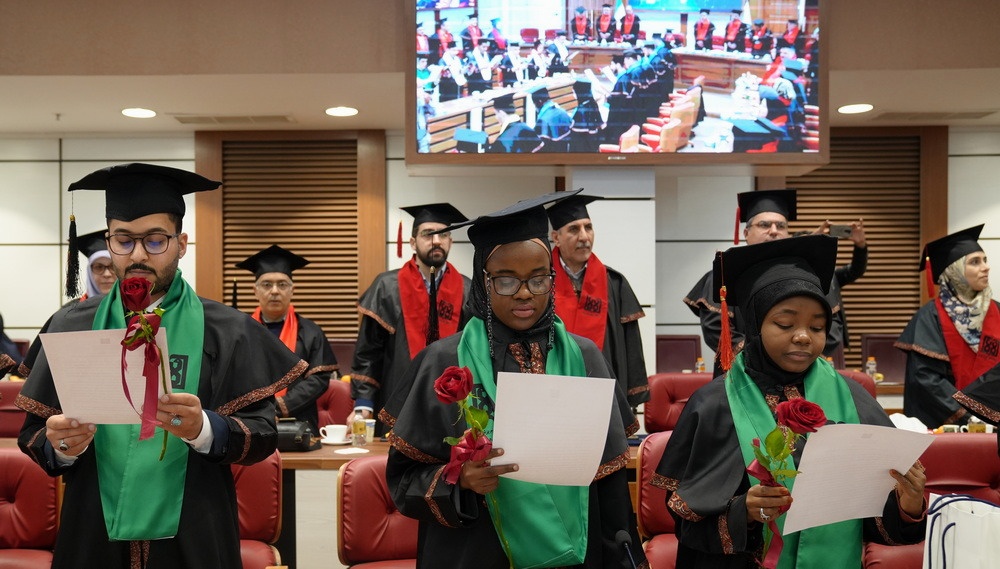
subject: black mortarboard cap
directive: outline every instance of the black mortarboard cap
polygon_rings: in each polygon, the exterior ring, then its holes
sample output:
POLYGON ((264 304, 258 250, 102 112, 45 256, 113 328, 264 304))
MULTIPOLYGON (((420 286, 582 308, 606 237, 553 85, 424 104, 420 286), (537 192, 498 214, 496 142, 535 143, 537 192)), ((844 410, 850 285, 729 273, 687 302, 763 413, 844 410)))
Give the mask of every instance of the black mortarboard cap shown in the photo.
POLYGON ((461 152, 474 153, 478 153, 481 145, 486 144, 488 138, 486 132, 467 129, 456 129, 454 135, 454 139, 456 143, 456 149, 461 152))
POLYGON ((740 9, 733 9, 732 8, 731 13, 736 15, 740 15, 742 14, 742 10, 740 9))
POLYGON ((586 10, 583 6, 579 6, 575 9, 576 13, 582 14, 586 12, 586 10))
POLYGON ((77 241, 78 249, 88 260, 90 256, 100 251, 105 251, 108 249, 105 237, 107 230, 102 228, 101 230, 78 236, 77 241))
POLYGON ((492 18, 490 21, 491 25, 495 28, 497 27, 497 23, 501 21, 501 18, 497 17, 499 18, 492 18))
POLYGON ((753 25, 761 26, 764 25, 764 21, 762 18, 758 18, 753 20, 753 25))
POLYGON ((592 93, 592 85, 590 80, 580 79, 578 78, 573 85, 573 89, 578 98, 584 96, 590 96, 592 93))
POLYGON ((100 169, 69 185, 69 191, 82 190, 101 190, 106 192, 106 218, 129 221, 154 213, 165 213, 183 216, 185 212, 184 194, 217 189, 222 184, 188 171, 169 167, 140 163, 130 163, 100 169))
POLYGON ((469 239, 477 250, 491 249, 500 245, 533 239, 541 239, 547 243, 549 222, 543 206, 575 195, 583 189, 572 191, 556 192, 520 201, 498 211, 478 217, 473 220, 450 226, 440 231, 450 231, 469 225, 468 233, 469 239))
POLYGON ((709 14, 711 13, 709 9, 703 9, 699 10, 699 13, 709 14))
POLYGON ((433 203, 403 207, 401 209, 414 217, 414 228, 429 222, 439 223, 447 225, 468 221, 466 217, 456 208, 448 203, 433 203))
POLYGON ((826 235, 808 235, 800 237, 782 239, 751 245, 736 246, 717 254, 713 266, 713 296, 716 301, 720 301, 719 292, 721 286, 726 285, 728 303, 744 307, 756 293, 767 286, 781 281, 796 280, 803 282, 802 292, 808 292, 822 303, 827 302, 823 299, 829 290, 836 264, 837 239, 826 235))
POLYGON ((564 30, 558 30, 555 32, 555 36, 558 37, 565 37, 567 36, 567 32, 564 30))
POLYGON ((940 276, 948 266, 970 253, 984 251, 977 241, 985 224, 976 226, 961 230, 925 244, 921 257, 921 263, 918 270, 925 270, 925 262, 929 258, 934 282, 937 282, 940 276))
POLYGON ((536 110, 541 108, 544 104, 550 100, 550 95, 548 89, 543 85, 535 87, 529 91, 531 96, 532 101, 536 108, 536 110))
POLYGON ((590 218, 586 205, 594 201, 604 199, 603 197, 592 195, 576 195, 560 201, 549 207, 546 211, 549 220, 553 229, 557 230, 569 223, 581 219, 590 218))
POLYGON ((447 22, 448 18, 446 17, 442 17, 437 20, 436 23, 439 27, 442 24, 447 22))
POLYGON ((744 192, 737 195, 739 211, 739 221, 745 222, 757 215, 764 212, 780 213, 789 221, 796 220, 796 191, 792 189, 784 189, 782 190, 765 190, 744 192))
POLYGON ((493 101, 494 110, 499 110, 509 113, 516 112, 516 107, 514 101, 514 97, 513 92, 496 97, 493 101))
POLYGON ((308 260, 275 244, 249 257, 234 266, 252 272, 258 279, 262 274, 277 272, 292 276, 292 272, 309 264, 308 260))

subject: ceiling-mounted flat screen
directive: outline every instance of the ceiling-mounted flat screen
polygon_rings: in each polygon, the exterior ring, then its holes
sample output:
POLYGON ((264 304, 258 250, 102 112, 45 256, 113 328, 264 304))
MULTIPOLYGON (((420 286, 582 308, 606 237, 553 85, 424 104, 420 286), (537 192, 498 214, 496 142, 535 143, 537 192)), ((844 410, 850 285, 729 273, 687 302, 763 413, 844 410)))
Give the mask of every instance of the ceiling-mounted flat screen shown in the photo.
POLYGON ((408 92, 407 160, 418 164, 465 163, 588 164, 605 161, 635 164, 747 163, 752 164, 821 164, 826 160, 825 79, 821 63, 820 0, 607 0, 477 0, 459 8, 456 3, 417 0, 411 7, 416 29, 408 92))

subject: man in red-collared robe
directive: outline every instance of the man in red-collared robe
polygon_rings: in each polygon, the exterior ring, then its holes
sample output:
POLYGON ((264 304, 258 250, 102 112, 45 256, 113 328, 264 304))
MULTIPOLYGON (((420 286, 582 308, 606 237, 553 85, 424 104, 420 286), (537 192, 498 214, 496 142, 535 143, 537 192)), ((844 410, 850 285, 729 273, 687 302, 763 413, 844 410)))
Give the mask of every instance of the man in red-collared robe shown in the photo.
POLYGON ((725 29, 725 50, 728 52, 744 52, 746 48, 746 36, 748 27, 740 18, 742 12, 738 9, 731 10, 731 18, 725 29))
POLYGON ((581 6, 576 8, 576 14, 570 25, 570 35, 573 41, 590 41, 594 39, 592 23, 587 14, 586 9, 581 6))
POLYGON ((625 15, 621 18, 620 25, 621 38, 623 42, 630 43, 634 45, 637 41, 640 29, 640 17, 634 14, 634 10, 631 5, 625 5, 625 15))
POLYGON ((601 198, 597 196, 575 195, 548 208, 547 214, 553 229, 551 237, 555 245, 553 252, 553 269, 555 273, 555 305, 556 313, 570 332, 593 340, 609 360, 616 377, 632 408, 649 399, 647 375, 638 320, 645 315, 625 276, 604 264, 592 253, 594 230, 586 205, 601 198))
POLYGON ((430 52, 430 46, 429 39, 425 32, 423 23, 417 21, 416 26, 416 50, 418 53, 423 52, 430 52))
POLYGON ((482 31, 478 26, 478 17, 474 14, 470 14, 468 18, 468 25, 461 31, 460 36, 462 40, 462 49, 467 54, 471 52, 478 47, 480 40, 484 35, 482 31))
POLYGON ((463 309, 471 287, 470 279, 462 275, 447 260, 452 242, 450 234, 434 232, 467 219, 455 208, 446 202, 401 208, 415 217, 410 242, 414 255, 402 268, 381 273, 359 299, 358 310, 362 316, 352 365, 351 388, 355 406, 367 418, 377 417, 376 434, 380 436, 389 430, 395 418, 380 412, 395 390, 410 387, 396 385, 412 359, 428 344, 458 331, 464 323, 463 309))
POLYGON ((709 18, 710 14, 710 10, 706 9, 701 9, 699 19, 695 25, 695 49, 709 50, 713 50, 713 36, 715 27, 709 18))
POLYGON ((609 4, 603 4, 601 14, 597 21, 596 34, 596 39, 600 42, 606 42, 610 43, 615 41, 616 27, 616 22, 612 13, 612 6, 609 4))

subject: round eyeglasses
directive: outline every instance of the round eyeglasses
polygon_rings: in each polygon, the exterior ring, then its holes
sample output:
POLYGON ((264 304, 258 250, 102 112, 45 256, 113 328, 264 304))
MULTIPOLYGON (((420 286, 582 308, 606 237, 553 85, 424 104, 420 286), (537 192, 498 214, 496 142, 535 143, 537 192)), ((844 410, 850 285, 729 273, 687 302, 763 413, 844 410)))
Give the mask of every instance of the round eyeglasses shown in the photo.
POLYGON ((255 284, 255 286, 259 289, 263 291, 269 291, 276 286, 280 292, 286 292, 292 288, 293 283, 286 281, 279 281, 275 282, 269 281, 262 281, 255 284))
POLYGON ((178 237, 179 233, 172 234, 158 233, 150 233, 144 235, 136 236, 125 234, 111 234, 106 238, 110 251, 115 254, 122 255, 128 255, 132 253, 135 247, 136 242, 141 242, 144 250, 148 255, 156 255, 164 253, 169 246, 170 239, 178 237))
POLYGON ((527 279, 521 279, 511 276, 494 276, 484 272, 492 289, 497 294, 504 296, 513 296, 521 289, 522 285, 526 285, 529 292, 535 295, 546 294, 552 290, 554 279, 554 273, 534 276, 527 279))

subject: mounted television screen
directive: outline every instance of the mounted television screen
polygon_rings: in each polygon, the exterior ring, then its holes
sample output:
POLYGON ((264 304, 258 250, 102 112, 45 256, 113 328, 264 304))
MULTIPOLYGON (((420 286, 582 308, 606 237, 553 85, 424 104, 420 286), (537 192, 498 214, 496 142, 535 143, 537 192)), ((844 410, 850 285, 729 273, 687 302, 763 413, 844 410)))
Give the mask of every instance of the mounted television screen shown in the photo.
POLYGON ((409 98, 407 159, 419 163, 473 163, 454 154, 534 154, 536 159, 486 159, 495 163, 592 163, 596 154, 620 162, 658 164, 735 162, 773 164, 819 164, 826 154, 821 108, 824 103, 825 76, 820 71, 819 0, 761 0, 752 4, 736 0, 610 0, 604 4, 597 0, 476 0, 472 7, 424 9, 429 5, 442 6, 449 3, 416 0, 416 46, 409 98))

